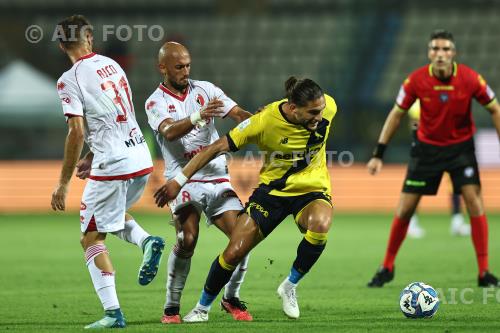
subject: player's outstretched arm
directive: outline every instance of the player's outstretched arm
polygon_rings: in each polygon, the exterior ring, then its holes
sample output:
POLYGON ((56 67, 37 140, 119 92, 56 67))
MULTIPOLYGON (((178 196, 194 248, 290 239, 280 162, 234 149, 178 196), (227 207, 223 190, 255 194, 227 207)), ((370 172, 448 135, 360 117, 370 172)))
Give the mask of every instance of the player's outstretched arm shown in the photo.
POLYGON ((406 113, 407 112, 403 110, 396 105, 394 105, 386 119, 378 140, 378 144, 373 153, 373 156, 366 165, 370 174, 374 175, 378 173, 382 168, 383 164, 382 160, 385 149, 390 140, 393 136, 400 125, 401 120, 406 113))
POLYGON ((196 125, 200 123, 204 120, 214 117, 221 117, 223 113, 223 109, 224 105, 223 102, 217 99, 211 99, 203 109, 194 113, 189 117, 176 121, 170 118, 165 119, 159 126, 158 129, 159 133, 168 141, 174 141, 184 136, 190 132, 196 125))
POLYGON ((228 116, 238 124, 252 116, 252 113, 249 112, 236 105, 229 111, 228 116))
POLYGON ((68 119, 68 132, 65 144, 63 164, 58 185, 57 186, 52 195, 51 205, 53 210, 65 210, 65 202, 68 186, 78 160, 82 151, 84 142, 84 133, 85 133, 83 117, 76 116, 68 119))
POLYGON ((155 201, 158 207, 164 207, 167 203, 175 198, 184 184, 198 171, 201 169, 217 156, 222 153, 230 151, 228 140, 226 136, 224 136, 205 148, 192 159, 188 163, 182 170, 182 171, 173 178, 169 180, 154 193, 155 201))

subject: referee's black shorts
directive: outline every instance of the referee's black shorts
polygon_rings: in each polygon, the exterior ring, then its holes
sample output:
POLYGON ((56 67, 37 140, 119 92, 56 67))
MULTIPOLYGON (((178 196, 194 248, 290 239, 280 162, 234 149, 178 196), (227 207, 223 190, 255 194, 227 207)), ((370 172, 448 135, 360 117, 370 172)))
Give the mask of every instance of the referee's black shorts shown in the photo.
POLYGON ((443 173, 448 172, 452 181, 454 193, 460 194, 463 185, 473 184, 480 185, 480 180, 478 166, 475 154, 474 142, 472 138, 463 142, 446 146, 439 146, 428 144, 414 139, 410 153, 410 160, 406 176, 403 187, 403 192, 408 193, 416 193, 426 195, 436 195, 443 173))

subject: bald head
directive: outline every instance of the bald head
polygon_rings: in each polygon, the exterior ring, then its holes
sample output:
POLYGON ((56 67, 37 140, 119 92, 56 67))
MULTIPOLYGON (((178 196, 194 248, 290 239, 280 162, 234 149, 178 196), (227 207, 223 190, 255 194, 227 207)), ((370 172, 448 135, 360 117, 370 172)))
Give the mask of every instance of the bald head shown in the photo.
POLYGON ((180 57, 187 56, 189 57, 189 53, 186 47, 185 48, 182 44, 175 42, 166 42, 160 49, 158 55, 158 63, 163 64, 161 63, 166 64, 166 63, 171 61, 175 61, 175 59, 180 57))
POLYGON ((160 49, 158 55, 158 67, 164 78, 164 83, 169 88, 181 93, 187 88, 190 71, 190 66, 191 60, 189 52, 183 45, 176 42, 166 42, 160 49))

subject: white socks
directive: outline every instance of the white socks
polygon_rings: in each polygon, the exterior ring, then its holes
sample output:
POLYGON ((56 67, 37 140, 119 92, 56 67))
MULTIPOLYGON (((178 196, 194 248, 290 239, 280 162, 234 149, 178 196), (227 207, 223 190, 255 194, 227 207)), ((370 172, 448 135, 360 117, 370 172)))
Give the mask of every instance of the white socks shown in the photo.
POLYGON ((142 244, 145 239, 150 236, 136 221, 132 219, 132 220, 125 221, 125 226, 123 230, 118 231, 111 233, 121 239, 138 246, 142 248, 142 244))
POLYGON ((247 254, 236 268, 231 277, 231 278, 225 287, 224 298, 229 299, 233 297, 239 298, 239 293, 240 289, 245 277, 248 265, 249 258, 249 254, 247 254))
POLYGON ((104 310, 112 310, 120 308, 115 287, 115 276, 114 272, 104 272, 95 265, 95 258, 101 254, 108 253, 106 246, 103 244, 97 244, 89 247, 85 250, 86 263, 96 292, 103 306, 104 310))
POLYGON ((175 254, 175 247, 173 248, 169 256, 167 267, 166 301, 164 308, 175 307, 180 307, 180 303, 181 295, 185 285, 186 280, 190 270, 191 261, 191 257, 185 258, 180 257, 175 254))

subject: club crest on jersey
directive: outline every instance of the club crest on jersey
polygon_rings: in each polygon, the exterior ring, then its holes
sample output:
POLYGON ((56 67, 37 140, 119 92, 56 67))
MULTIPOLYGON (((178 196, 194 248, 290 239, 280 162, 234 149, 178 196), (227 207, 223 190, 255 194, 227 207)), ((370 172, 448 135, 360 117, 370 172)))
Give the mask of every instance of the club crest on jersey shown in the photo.
POLYGON ((196 99, 197 104, 201 107, 203 107, 205 103, 203 96, 201 94, 197 94, 196 99))
POLYGON ((168 111, 169 113, 173 113, 177 112, 175 106, 176 105, 170 104, 168 107, 168 111))
POLYGON ((443 104, 444 103, 448 102, 449 98, 449 95, 446 93, 441 93, 440 96, 440 100, 443 104))

